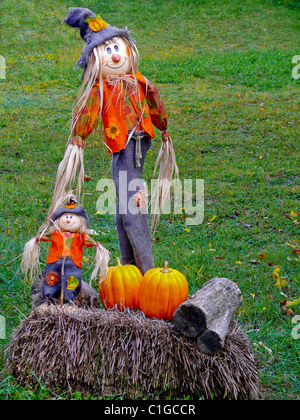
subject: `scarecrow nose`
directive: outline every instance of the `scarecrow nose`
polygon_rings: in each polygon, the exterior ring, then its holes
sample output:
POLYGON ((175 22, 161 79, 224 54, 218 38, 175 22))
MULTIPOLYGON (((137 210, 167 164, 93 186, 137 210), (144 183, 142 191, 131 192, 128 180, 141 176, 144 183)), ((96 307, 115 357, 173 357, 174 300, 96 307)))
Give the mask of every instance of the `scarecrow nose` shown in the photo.
POLYGON ((121 58, 121 56, 119 54, 115 53, 112 55, 112 60, 116 63, 120 62, 121 58))

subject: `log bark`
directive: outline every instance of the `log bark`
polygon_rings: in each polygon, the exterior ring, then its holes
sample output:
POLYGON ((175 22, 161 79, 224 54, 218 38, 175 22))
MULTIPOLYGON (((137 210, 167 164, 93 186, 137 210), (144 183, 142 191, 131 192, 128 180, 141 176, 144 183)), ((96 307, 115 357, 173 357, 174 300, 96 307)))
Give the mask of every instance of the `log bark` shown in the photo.
MULTIPOLYGON (((86 282, 82 281, 82 287, 80 292, 78 296, 74 302, 78 307, 83 308, 100 308, 100 302, 99 297, 96 291, 86 282)), ((44 280, 43 277, 43 273, 40 273, 36 278, 33 283, 31 289, 31 294, 33 303, 33 307, 35 308, 41 305, 42 301, 42 285, 44 280)))
POLYGON ((228 331, 229 325, 235 313, 242 303, 242 294, 237 284, 226 278, 214 278, 208 282, 201 288, 189 299, 178 307, 174 314, 173 320, 173 324, 176 330, 187 337, 197 339, 197 345, 202 352, 208 354, 214 354, 218 349, 222 347, 228 331))

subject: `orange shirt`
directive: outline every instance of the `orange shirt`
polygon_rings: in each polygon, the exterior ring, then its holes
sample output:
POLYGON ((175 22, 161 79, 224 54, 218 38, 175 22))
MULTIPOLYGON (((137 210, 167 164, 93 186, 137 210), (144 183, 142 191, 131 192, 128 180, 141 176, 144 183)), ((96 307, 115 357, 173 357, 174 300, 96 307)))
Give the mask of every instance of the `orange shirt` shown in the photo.
POLYGON ((82 233, 71 233, 66 235, 66 232, 57 231, 53 231, 50 238, 43 235, 39 240, 46 242, 52 242, 49 254, 46 263, 53 263, 57 262, 60 258, 65 257, 71 257, 76 266, 78 266, 80 269, 82 265, 83 247, 91 247, 97 245, 89 235, 82 233))
MULTIPOLYGON (((103 100, 102 121, 107 144, 110 152, 118 152, 125 148, 129 132, 137 126, 137 131, 144 131, 150 138, 154 138, 153 124, 162 131, 168 130, 168 119, 165 107, 163 101, 157 88, 139 73, 135 73, 135 78, 137 81, 137 87, 136 92, 129 92, 129 87, 124 95, 124 84, 120 81, 118 85, 112 86, 107 80, 103 80, 103 100)), ((99 122, 100 114, 100 87, 98 82, 92 89, 84 109, 81 114, 76 116, 77 121, 73 133, 74 137, 79 137, 84 141, 96 128, 99 122)))

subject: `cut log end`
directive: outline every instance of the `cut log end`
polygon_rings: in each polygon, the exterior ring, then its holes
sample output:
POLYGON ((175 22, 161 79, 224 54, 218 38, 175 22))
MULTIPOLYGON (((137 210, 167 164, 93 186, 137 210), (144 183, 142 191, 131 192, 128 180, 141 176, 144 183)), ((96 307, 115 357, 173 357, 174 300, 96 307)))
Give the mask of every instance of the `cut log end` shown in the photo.
POLYGON ((235 313, 242 303, 242 294, 237 284, 226 278, 214 278, 206 283, 189 299, 178 307, 174 315, 173 322, 176 331, 181 333, 186 337, 197 339, 198 346, 201 352, 211 355, 215 353, 224 344, 224 340, 227 334, 230 323, 235 313))
POLYGON ((183 305, 177 309, 174 314, 173 320, 173 324, 176 331, 182 333, 185 337, 194 338, 198 337, 206 328, 206 324, 205 315, 201 309, 197 307, 193 306, 185 306, 183 305))
POLYGON ((200 351, 200 352, 204 353, 208 355, 214 355, 223 345, 219 336, 216 332, 212 331, 206 330, 203 334, 198 337, 197 341, 197 345, 200 351))

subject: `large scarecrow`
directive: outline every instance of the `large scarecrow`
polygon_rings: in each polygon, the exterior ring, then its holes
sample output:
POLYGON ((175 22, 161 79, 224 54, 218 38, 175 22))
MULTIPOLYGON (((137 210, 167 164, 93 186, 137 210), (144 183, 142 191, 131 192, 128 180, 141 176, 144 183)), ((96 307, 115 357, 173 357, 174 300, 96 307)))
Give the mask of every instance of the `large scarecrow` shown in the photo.
POLYGON ((107 149, 112 155, 112 172, 118 200, 116 220, 121 254, 123 264, 135 264, 144 275, 149 269, 154 267, 147 216, 147 194, 142 185, 137 186, 133 192, 128 185, 134 180, 141 180, 146 154, 151 146, 151 140, 155 137, 153 125, 162 131, 162 144, 155 167, 155 173, 160 163, 159 180, 157 187, 154 225, 156 224, 169 192, 160 181, 164 179, 171 181, 174 171, 178 176, 178 171, 173 146, 168 129, 168 121, 165 107, 158 89, 138 71, 138 50, 128 31, 116 28, 103 21, 100 16, 87 9, 81 8, 70 8, 65 22, 72 27, 79 28, 81 36, 86 43, 76 67, 83 68, 82 83, 74 113, 71 134, 64 158, 59 166, 52 205, 49 214, 55 210, 55 205, 69 188, 74 188, 74 181, 77 180, 77 197, 80 197, 82 183, 84 178, 83 153, 86 139, 98 129, 104 133, 107 149), (120 189, 120 177, 127 190, 120 189))

